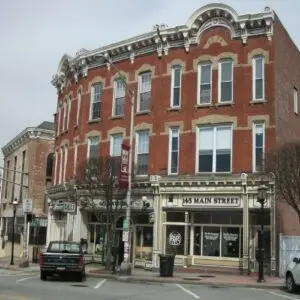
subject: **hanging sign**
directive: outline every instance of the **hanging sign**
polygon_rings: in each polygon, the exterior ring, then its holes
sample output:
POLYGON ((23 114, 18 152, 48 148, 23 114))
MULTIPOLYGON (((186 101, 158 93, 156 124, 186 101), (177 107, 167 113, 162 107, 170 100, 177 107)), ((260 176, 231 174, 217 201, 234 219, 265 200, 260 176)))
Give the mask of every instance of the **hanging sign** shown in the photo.
POLYGON ((129 170, 128 172, 129 164, 129 146, 122 144, 121 147, 121 159, 120 168, 119 183, 120 187, 127 188, 128 186, 128 182, 129 170))

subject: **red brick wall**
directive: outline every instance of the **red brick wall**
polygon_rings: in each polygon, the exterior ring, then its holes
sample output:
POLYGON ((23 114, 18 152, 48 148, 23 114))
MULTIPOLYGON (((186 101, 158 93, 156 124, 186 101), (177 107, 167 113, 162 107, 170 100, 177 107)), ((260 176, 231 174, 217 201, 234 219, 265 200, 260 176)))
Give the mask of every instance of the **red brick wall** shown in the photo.
MULTIPOLYGON (((270 125, 274 126, 275 122, 274 115, 274 86, 273 63, 267 64, 265 68, 266 78, 266 86, 265 90, 267 102, 263 104, 251 104, 252 96, 252 66, 248 64, 248 53, 257 48, 261 48, 268 52, 270 62, 274 60, 273 42, 269 42, 266 36, 249 38, 246 45, 242 44, 241 40, 231 40, 228 30, 221 28, 215 28, 206 31, 203 35, 199 45, 191 47, 190 52, 186 53, 183 48, 170 49, 169 54, 159 59, 156 53, 135 58, 134 65, 127 60, 117 64, 119 69, 129 73, 129 81, 134 81, 135 70, 139 69, 144 63, 155 67, 155 77, 152 82, 152 109, 150 115, 139 115, 135 117, 135 125, 143 122, 153 124, 153 131, 155 135, 150 138, 149 174, 165 174, 167 169, 168 145, 168 136, 159 134, 164 131, 164 122, 177 121, 184 121, 184 131, 191 131, 180 136, 180 174, 195 174, 195 134, 192 130, 192 119, 212 114, 238 116, 237 127, 247 127, 248 116, 265 115, 270 116, 270 125), (193 70, 193 60, 203 55, 209 55, 216 56, 226 52, 231 52, 238 55, 238 64, 234 70, 234 105, 220 106, 212 106, 208 108, 195 108, 197 93, 197 72, 193 70), (182 91, 181 102, 182 106, 179 111, 168 111, 170 100, 170 76, 167 72, 167 67, 175 58, 185 61, 186 69, 182 79, 182 91), (228 45, 223 47, 217 43, 212 44, 207 50, 203 48, 209 38, 214 35, 218 35, 224 38, 228 45)), ((72 177, 72 162, 73 153, 72 144, 73 138, 79 136, 80 141, 84 141, 86 133, 92 130, 100 130, 102 134, 102 140, 107 140, 107 130, 117 126, 126 128, 126 136, 129 136, 129 124, 130 106, 128 101, 126 102, 125 117, 121 119, 111 120, 112 90, 110 82, 112 77, 115 73, 114 69, 108 70, 105 67, 89 70, 88 77, 80 80, 77 84, 73 82, 59 97, 59 102, 72 90, 74 99, 77 94, 78 87, 82 85, 83 89, 80 126, 75 128, 77 104, 75 99, 72 104, 69 131, 56 139, 56 146, 60 146, 62 140, 69 140, 69 161, 67 178, 72 177), (101 123, 88 124, 90 95, 88 93, 88 84, 95 76, 100 76, 106 79, 106 88, 103 95, 103 110, 101 123)), ((252 172, 252 130, 235 130, 233 137, 233 172, 252 172)), ((275 132, 273 127, 266 130, 266 149, 272 148, 275 142, 275 132)), ((217 70, 213 70, 213 90, 212 97, 213 103, 217 103, 217 70)), ((108 154, 109 148, 109 142, 100 144, 100 150, 102 154, 108 154)), ((86 156, 86 146, 82 146, 79 153, 82 158, 86 156)), ((130 87, 136 89, 137 83, 130 83, 130 87)))

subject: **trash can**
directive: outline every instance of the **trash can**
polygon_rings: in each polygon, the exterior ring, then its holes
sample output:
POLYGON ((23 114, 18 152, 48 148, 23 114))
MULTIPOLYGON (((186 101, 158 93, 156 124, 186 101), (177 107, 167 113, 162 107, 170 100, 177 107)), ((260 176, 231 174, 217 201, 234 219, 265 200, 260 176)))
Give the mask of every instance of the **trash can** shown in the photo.
POLYGON ((175 256, 173 255, 159 255, 160 259, 160 277, 173 277, 174 262, 175 256))

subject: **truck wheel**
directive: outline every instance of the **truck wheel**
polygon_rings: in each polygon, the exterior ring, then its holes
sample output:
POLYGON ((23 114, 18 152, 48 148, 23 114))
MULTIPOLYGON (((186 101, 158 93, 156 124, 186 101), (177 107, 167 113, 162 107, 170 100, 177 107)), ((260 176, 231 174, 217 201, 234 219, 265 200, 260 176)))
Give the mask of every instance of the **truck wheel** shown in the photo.
POLYGON ((286 276, 286 287, 289 293, 291 293, 295 292, 296 288, 296 287, 293 277, 291 273, 288 273, 286 276))
POLYGON ((40 278, 42 281, 46 281, 47 279, 47 273, 45 271, 41 271, 40 274, 40 278))

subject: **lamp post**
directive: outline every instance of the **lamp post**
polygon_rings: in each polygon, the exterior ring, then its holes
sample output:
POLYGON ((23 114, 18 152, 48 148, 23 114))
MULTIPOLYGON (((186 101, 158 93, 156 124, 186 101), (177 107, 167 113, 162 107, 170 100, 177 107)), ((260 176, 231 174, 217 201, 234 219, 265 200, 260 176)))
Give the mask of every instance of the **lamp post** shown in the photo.
POLYGON ((258 255, 259 263, 259 269, 258 278, 257 282, 261 283, 264 282, 264 244, 263 238, 264 232, 264 224, 263 220, 264 212, 264 205, 267 194, 268 187, 262 184, 258 187, 258 191, 257 202, 261 204, 260 218, 261 228, 258 237, 258 245, 259 251, 258 255))
POLYGON ((13 207, 13 218, 12 235, 12 243, 11 254, 11 258, 10 265, 14 265, 14 250, 15 234, 15 227, 16 211, 18 203, 17 199, 15 198, 12 203, 13 207))
MULTIPOLYGON (((128 165, 129 163, 128 170, 128 185, 126 199, 126 218, 125 222, 126 226, 130 226, 131 212, 131 205, 132 183, 132 172, 133 150, 133 146, 134 124, 134 117, 135 95, 134 90, 129 87, 126 81, 118 68, 111 60, 107 55, 102 54, 98 56, 103 58, 106 62, 112 66, 119 76, 125 89, 130 101, 130 133, 129 142, 128 165)), ((131 275, 131 268, 130 255, 131 243, 130 228, 125 228, 123 223, 123 230, 129 230, 128 237, 128 241, 125 241, 124 246, 124 257, 123 261, 121 265, 121 272, 127 275, 131 275)))

